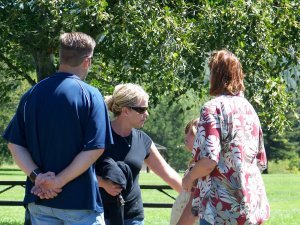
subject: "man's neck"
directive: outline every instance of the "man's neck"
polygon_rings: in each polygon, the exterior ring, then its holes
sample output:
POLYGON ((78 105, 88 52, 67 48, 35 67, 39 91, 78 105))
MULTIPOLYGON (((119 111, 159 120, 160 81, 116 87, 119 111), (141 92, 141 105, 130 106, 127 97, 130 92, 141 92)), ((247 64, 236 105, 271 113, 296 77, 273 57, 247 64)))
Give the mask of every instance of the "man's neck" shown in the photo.
POLYGON ((79 69, 81 68, 76 67, 72 67, 64 65, 60 65, 58 71, 59 72, 61 72, 73 74, 77 76, 82 80, 86 77, 83 75, 81 70, 79 69))

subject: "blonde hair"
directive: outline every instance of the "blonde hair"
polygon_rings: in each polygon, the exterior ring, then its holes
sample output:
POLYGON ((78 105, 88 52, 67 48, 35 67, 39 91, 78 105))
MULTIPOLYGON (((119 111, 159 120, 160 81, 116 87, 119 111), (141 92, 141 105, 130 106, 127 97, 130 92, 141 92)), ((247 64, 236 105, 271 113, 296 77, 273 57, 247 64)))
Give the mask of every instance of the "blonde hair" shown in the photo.
POLYGON ((113 116, 118 116, 121 114, 123 106, 124 107, 133 107, 138 106, 139 102, 145 99, 148 100, 149 96, 142 87, 136 84, 128 83, 124 84, 121 84, 116 86, 111 96, 107 96, 105 97, 105 101, 109 110, 110 111, 115 115, 113 116))
POLYGON ((96 44, 95 40, 93 38, 86 34, 81 32, 73 32, 69 33, 65 33, 60 36, 60 51, 59 49, 60 62, 61 64, 65 64, 74 67, 80 65, 83 61, 85 57, 92 57, 94 48, 95 48, 96 44))

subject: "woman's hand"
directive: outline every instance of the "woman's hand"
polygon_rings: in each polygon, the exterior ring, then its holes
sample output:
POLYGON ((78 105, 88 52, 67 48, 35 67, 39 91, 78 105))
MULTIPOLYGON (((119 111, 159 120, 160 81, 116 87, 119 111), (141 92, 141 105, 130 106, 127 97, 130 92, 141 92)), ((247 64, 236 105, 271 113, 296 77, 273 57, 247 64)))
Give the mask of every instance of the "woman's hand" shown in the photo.
MULTIPOLYGON (((121 193, 122 189, 123 188, 119 185, 107 179, 104 179, 100 178, 100 181, 97 183, 102 184, 98 186, 102 187, 109 195, 113 196, 116 196, 121 193)), ((99 176, 98 179, 99 181, 99 176)))

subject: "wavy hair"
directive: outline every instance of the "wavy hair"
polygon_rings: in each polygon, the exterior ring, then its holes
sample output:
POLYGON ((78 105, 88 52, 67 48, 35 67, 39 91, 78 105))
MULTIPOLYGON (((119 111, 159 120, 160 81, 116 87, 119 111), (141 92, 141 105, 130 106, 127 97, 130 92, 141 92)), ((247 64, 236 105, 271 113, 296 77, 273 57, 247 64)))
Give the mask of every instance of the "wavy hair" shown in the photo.
POLYGON ((215 96, 219 95, 224 93, 234 95, 241 91, 245 90, 243 79, 244 79, 244 74, 242 70, 242 66, 238 59, 234 54, 227 50, 222 50, 218 51, 212 52, 209 64, 210 72, 210 95, 215 96))

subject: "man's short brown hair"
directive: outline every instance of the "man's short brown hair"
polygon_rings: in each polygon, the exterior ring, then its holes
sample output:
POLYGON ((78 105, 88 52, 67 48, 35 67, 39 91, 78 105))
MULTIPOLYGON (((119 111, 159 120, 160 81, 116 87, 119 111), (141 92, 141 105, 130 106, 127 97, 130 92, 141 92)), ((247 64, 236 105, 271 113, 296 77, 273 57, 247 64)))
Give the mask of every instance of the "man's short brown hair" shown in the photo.
POLYGON ((60 36, 60 64, 66 64, 73 67, 77 66, 81 64, 85 57, 92 57, 94 48, 95 48, 96 44, 93 38, 88 35, 84 33, 78 32, 72 32, 70 33, 65 33, 60 36))
POLYGON ((234 54, 227 50, 219 50, 221 51, 216 51, 212 53, 211 58, 209 63, 210 73, 210 95, 216 96, 225 93, 233 95, 245 89, 243 81, 244 77, 241 64, 237 58, 234 54))

